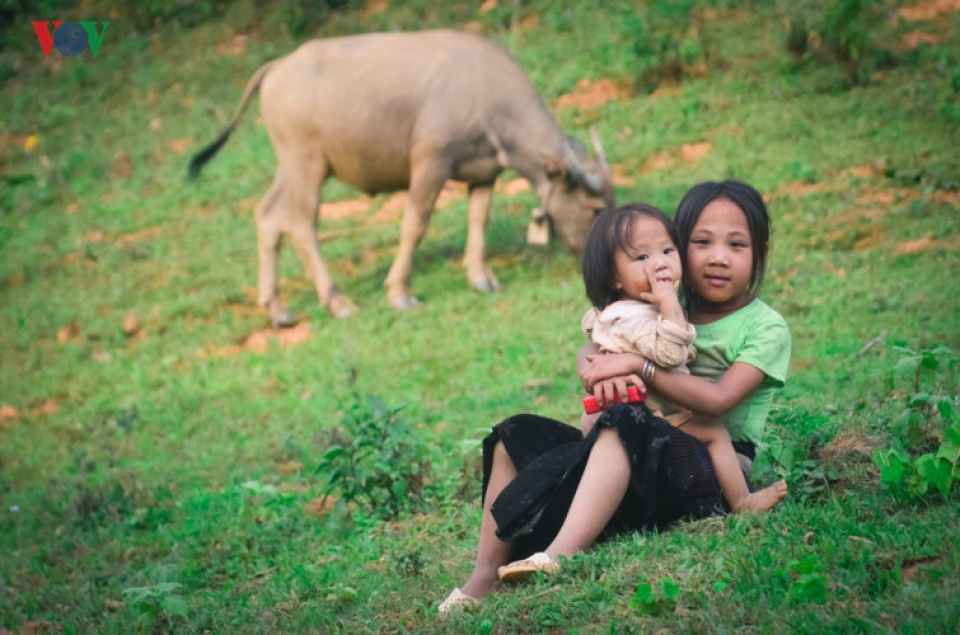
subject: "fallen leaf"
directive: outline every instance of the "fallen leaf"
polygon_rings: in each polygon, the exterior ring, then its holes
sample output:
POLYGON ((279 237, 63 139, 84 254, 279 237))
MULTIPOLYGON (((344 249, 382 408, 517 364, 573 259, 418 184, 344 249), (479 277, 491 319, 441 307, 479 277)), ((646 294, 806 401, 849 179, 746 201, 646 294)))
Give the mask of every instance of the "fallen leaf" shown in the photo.
POLYGON ((53 399, 48 399, 40 406, 40 412, 43 414, 52 414, 58 411, 59 407, 57 401, 53 399))
POLYGON ((248 36, 240 34, 235 36, 228 42, 218 45, 217 50, 221 54, 233 56, 238 56, 245 53, 248 36))
POLYGON ((108 609, 115 610, 121 610, 126 608, 126 603, 121 601, 114 600, 109 598, 104 599, 104 604, 108 609))
POLYGON ((184 137, 173 140, 169 143, 169 146, 172 151, 178 154, 182 154, 186 152, 189 147, 194 144, 194 139, 191 135, 190 137, 184 137))
POLYGON ((539 14, 530 14, 520 19, 518 23, 519 26, 526 29, 533 29, 539 26, 539 14))
POLYGON ((389 6, 389 2, 386 0, 367 0, 363 10, 362 15, 367 18, 373 17, 385 11, 389 6))
POLYGON ((132 159, 129 152, 121 150, 115 153, 110 171, 111 176, 115 178, 121 178, 125 179, 131 177, 133 173, 132 159))
POLYGON ((911 582, 918 575, 920 566, 929 565, 939 563, 939 557, 928 557, 906 560, 901 567, 901 582, 905 585, 911 582))
POLYGON ((18 420, 20 415, 18 410, 11 406, 7 405, 3 405, 0 409, 0 422, 7 420, 18 420))
POLYGON ((28 135, 25 140, 23 147, 25 152, 29 153, 33 151, 37 146, 39 140, 37 135, 28 135))
POLYGON ((134 335, 140 328, 139 322, 137 316, 133 314, 129 314, 124 319, 122 327, 124 333, 128 336, 134 335))
POLYGON ((302 463, 298 461, 290 461, 288 462, 277 465, 277 472, 282 475, 291 475, 300 472, 304 467, 302 463))
POLYGON ((80 332, 78 324, 74 321, 71 321, 68 325, 58 330, 57 335, 57 341, 62 344, 66 342, 77 338, 80 332))
POLYGON ((323 516, 330 512, 334 507, 337 501, 335 498, 328 496, 314 499, 304 505, 304 510, 311 515, 319 516, 323 516))

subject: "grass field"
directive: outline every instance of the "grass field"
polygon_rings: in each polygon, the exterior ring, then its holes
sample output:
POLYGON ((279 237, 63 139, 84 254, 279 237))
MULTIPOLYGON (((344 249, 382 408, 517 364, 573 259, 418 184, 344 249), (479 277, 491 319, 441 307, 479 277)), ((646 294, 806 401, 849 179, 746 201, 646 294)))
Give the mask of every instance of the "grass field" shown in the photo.
POLYGON ((958 372, 960 341, 960 5, 953 0, 801 2, 713 0, 584 3, 520 2, 331 2, 325 12, 298 0, 179 3, 87 2, 65 9, 52 0, 42 10, 6 2, 0 61, 0 483, 0 633, 465 632, 481 633, 802 632, 957 633, 960 625, 960 550, 958 372), (388 308, 382 284, 396 248, 401 207, 393 196, 368 198, 334 181, 326 185, 320 249, 342 288, 362 309, 346 321, 324 313, 291 248, 281 257, 282 292, 299 325, 275 331, 257 305, 254 206, 272 180, 275 158, 255 107, 198 181, 186 181, 187 162, 226 124, 252 71, 311 37, 445 26, 477 29, 513 50, 563 128, 589 144, 589 125, 598 127, 617 178, 618 201, 645 200, 671 211, 690 184, 733 176, 765 192, 775 222, 764 299, 783 313, 793 333, 792 373, 773 413, 755 478, 787 477, 792 493, 774 513, 686 522, 666 533, 625 536, 571 560, 560 575, 493 596, 476 611, 441 620, 434 605, 469 575, 479 523, 480 441, 490 426, 512 413, 531 411, 576 423, 580 388, 573 368, 585 298, 577 262, 558 245, 527 246, 524 232, 536 196, 503 176, 487 239, 502 291, 486 295, 470 290, 459 264, 466 238, 466 200, 452 189, 415 258, 414 289, 424 304, 403 313, 388 308), (111 20, 98 55, 43 56, 30 20, 111 20), (326 498, 328 476, 346 466, 345 456, 367 473, 366 489, 347 479, 326 498))

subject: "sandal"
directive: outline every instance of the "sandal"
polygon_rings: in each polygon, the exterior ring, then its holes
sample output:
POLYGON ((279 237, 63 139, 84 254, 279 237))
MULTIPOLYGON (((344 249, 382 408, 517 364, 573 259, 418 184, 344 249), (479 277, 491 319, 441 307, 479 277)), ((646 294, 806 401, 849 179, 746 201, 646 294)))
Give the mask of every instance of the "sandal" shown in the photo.
POLYGON ((538 572, 542 572, 548 575, 556 573, 560 570, 560 564, 552 559, 549 555, 543 552, 538 552, 533 554, 530 558, 513 562, 503 566, 498 569, 498 576, 502 582, 517 582, 525 580, 538 572))
POLYGON ((458 609, 464 609, 474 607, 480 605, 482 600, 465 594, 459 588, 455 588, 448 596, 438 607, 439 613, 446 614, 458 609))

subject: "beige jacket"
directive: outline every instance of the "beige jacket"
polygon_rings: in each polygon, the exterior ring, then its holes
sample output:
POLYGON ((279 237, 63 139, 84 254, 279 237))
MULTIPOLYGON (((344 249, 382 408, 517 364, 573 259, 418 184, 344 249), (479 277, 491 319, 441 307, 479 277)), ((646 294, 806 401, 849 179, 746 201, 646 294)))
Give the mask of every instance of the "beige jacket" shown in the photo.
MULTIPOLYGON (((690 323, 679 324, 662 318, 655 306, 642 302, 625 300, 613 303, 601 311, 591 307, 581 319, 581 327, 585 335, 605 353, 638 353, 663 368, 673 368, 688 373, 686 364, 695 358, 696 352, 693 342, 696 337, 696 330, 690 323)), ((652 391, 648 390, 647 405, 656 415, 667 419, 674 425, 680 425, 692 416, 690 412, 666 402, 652 391)))

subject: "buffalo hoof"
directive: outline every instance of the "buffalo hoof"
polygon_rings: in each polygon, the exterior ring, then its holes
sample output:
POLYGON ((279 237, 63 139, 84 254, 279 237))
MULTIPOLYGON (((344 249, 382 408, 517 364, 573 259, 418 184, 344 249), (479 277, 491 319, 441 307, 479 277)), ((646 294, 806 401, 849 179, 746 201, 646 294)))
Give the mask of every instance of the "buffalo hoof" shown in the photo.
POLYGON ((500 285, 497 279, 491 276, 484 276, 482 277, 473 278, 471 282, 472 286, 477 290, 483 292, 493 292, 500 289, 500 285))
POLYGON ((358 309, 354 303, 345 295, 336 295, 329 302, 328 308, 332 315, 337 318, 346 318, 351 316, 358 312, 358 309))
POLYGON ((273 328, 288 328, 296 325, 298 321, 294 315, 288 311, 283 311, 276 316, 272 318, 271 323, 273 328))
POLYGON ((394 309, 403 310, 409 309, 418 306, 420 303, 418 299, 412 296, 402 296, 390 299, 390 304, 394 309))

